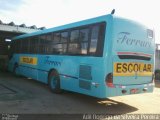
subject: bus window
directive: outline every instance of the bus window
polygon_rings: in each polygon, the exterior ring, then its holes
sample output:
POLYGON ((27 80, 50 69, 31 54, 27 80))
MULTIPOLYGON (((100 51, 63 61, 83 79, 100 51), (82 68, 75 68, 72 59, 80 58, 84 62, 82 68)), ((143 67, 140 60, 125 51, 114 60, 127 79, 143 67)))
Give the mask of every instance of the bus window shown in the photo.
POLYGON ((80 52, 79 51, 79 44, 77 43, 70 43, 69 46, 68 50, 69 54, 74 54, 74 55, 78 54, 78 56, 80 52))
POLYGON ((68 32, 62 32, 61 35, 61 42, 63 43, 67 43, 68 37, 68 32))
POLYGON ((45 46, 45 53, 48 54, 52 54, 52 46, 53 42, 52 33, 50 33, 46 35, 46 40, 44 41, 45 43, 44 42, 45 46))
POLYGON ((61 35, 61 44, 62 42, 61 54, 66 54, 67 50, 67 46, 68 38, 69 35, 68 32, 62 32, 61 35))
POLYGON ((30 42, 29 49, 29 53, 36 53, 34 54, 38 53, 38 42, 39 40, 37 36, 33 37, 31 37, 30 42))
POLYGON ((47 36, 43 35, 39 37, 39 52, 40 54, 44 54, 45 52, 45 45, 46 37, 47 36))
POLYGON ((68 32, 63 32, 61 33, 57 32, 59 33, 54 33, 54 39, 52 45, 51 43, 52 54, 66 54, 67 48, 68 34, 68 32))
POLYGON ((89 29, 85 28, 87 29, 84 29, 80 30, 80 39, 81 45, 80 43, 81 54, 87 54, 88 45, 89 33, 89 29))
POLYGON ((99 26, 93 26, 91 32, 91 39, 89 52, 92 54, 95 54, 97 49, 98 33, 99 33, 99 26))
POLYGON ((22 43, 21 48, 21 52, 24 53, 29 53, 29 38, 28 38, 21 40, 22 43))
POLYGON ((78 42, 79 38, 79 30, 75 30, 71 31, 70 43, 71 42, 78 42))
POLYGON ((101 23, 99 27, 101 28, 99 28, 98 39, 97 45, 96 56, 99 57, 103 56, 104 40, 105 38, 105 30, 106 26, 105 28, 106 24, 107 23, 102 23, 102 25, 101 23))
POLYGON ((67 45, 65 44, 54 44, 53 47, 53 53, 56 54, 65 54, 67 49, 67 45))
POLYGON ((70 41, 68 50, 69 54, 78 55, 80 54, 80 50, 79 47, 80 49, 79 42, 79 30, 73 30, 72 32, 71 30, 70 41))
POLYGON ((59 43, 60 41, 60 40, 61 36, 60 38, 61 34, 59 33, 54 33, 54 43, 59 43))

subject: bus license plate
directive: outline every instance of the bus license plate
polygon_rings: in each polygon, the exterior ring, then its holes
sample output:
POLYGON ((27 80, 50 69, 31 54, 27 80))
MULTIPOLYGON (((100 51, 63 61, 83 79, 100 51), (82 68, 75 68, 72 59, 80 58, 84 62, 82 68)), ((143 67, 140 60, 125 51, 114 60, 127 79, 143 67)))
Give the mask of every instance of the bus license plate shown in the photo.
POLYGON ((153 66, 152 64, 142 63, 120 63, 116 62, 118 63, 114 63, 114 74, 112 75, 117 76, 136 76, 134 75, 139 76, 152 76, 152 72, 153 66))

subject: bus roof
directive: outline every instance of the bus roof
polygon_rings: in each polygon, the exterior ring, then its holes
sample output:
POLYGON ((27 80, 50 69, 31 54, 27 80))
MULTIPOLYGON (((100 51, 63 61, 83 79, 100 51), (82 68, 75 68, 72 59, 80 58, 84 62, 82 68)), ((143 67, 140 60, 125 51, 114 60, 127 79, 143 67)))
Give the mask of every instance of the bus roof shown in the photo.
POLYGON ((31 33, 25 34, 18 36, 12 38, 12 40, 13 40, 29 37, 39 35, 52 32, 57 31, 68 29, 73 27, 77 27, 82 25, 96 23, 102 21, 106 21, 106 18, 110 19, 110 18, 114 17, 110 14, 106 14, 108 15, 105 15, 93 18, 87 19, 88 20, 83 20, 81 21, 68 24, 59 26, 57 27, 55 27, 43 30, 31 33))

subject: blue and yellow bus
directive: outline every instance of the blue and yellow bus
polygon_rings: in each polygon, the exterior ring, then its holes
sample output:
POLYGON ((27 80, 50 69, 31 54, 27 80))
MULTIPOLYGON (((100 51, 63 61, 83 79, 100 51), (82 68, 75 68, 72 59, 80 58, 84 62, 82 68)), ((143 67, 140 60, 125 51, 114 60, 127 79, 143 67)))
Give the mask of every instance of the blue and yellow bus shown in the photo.
POLYGON ((141 93, 152 92, 154 85, 153 79, 154 63, 154 34, 152 30, 136 22, 112 15, 112 13, 94 18, 81 21, 32 33, 19 36, 12 39, 11 51, 9 65, 9 70, 13 72, 39 81, 48 84, 49 88, 55 93, 59 93, 63 90, 71 91, 88 95, 100 98, 105 98, 115 96, 135 94, 141 93))

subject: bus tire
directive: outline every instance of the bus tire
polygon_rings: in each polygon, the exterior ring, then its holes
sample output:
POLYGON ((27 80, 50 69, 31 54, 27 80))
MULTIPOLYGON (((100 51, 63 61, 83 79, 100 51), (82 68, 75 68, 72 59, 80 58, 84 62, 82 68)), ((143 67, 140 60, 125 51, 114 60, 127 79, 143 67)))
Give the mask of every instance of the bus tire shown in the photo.
POLYGON ((50 90, 55 93, 60 94, 62 91, 60 87, 60 78, 58 72, 56 70, 52 70, 49 74, 48 81, 50 90))

